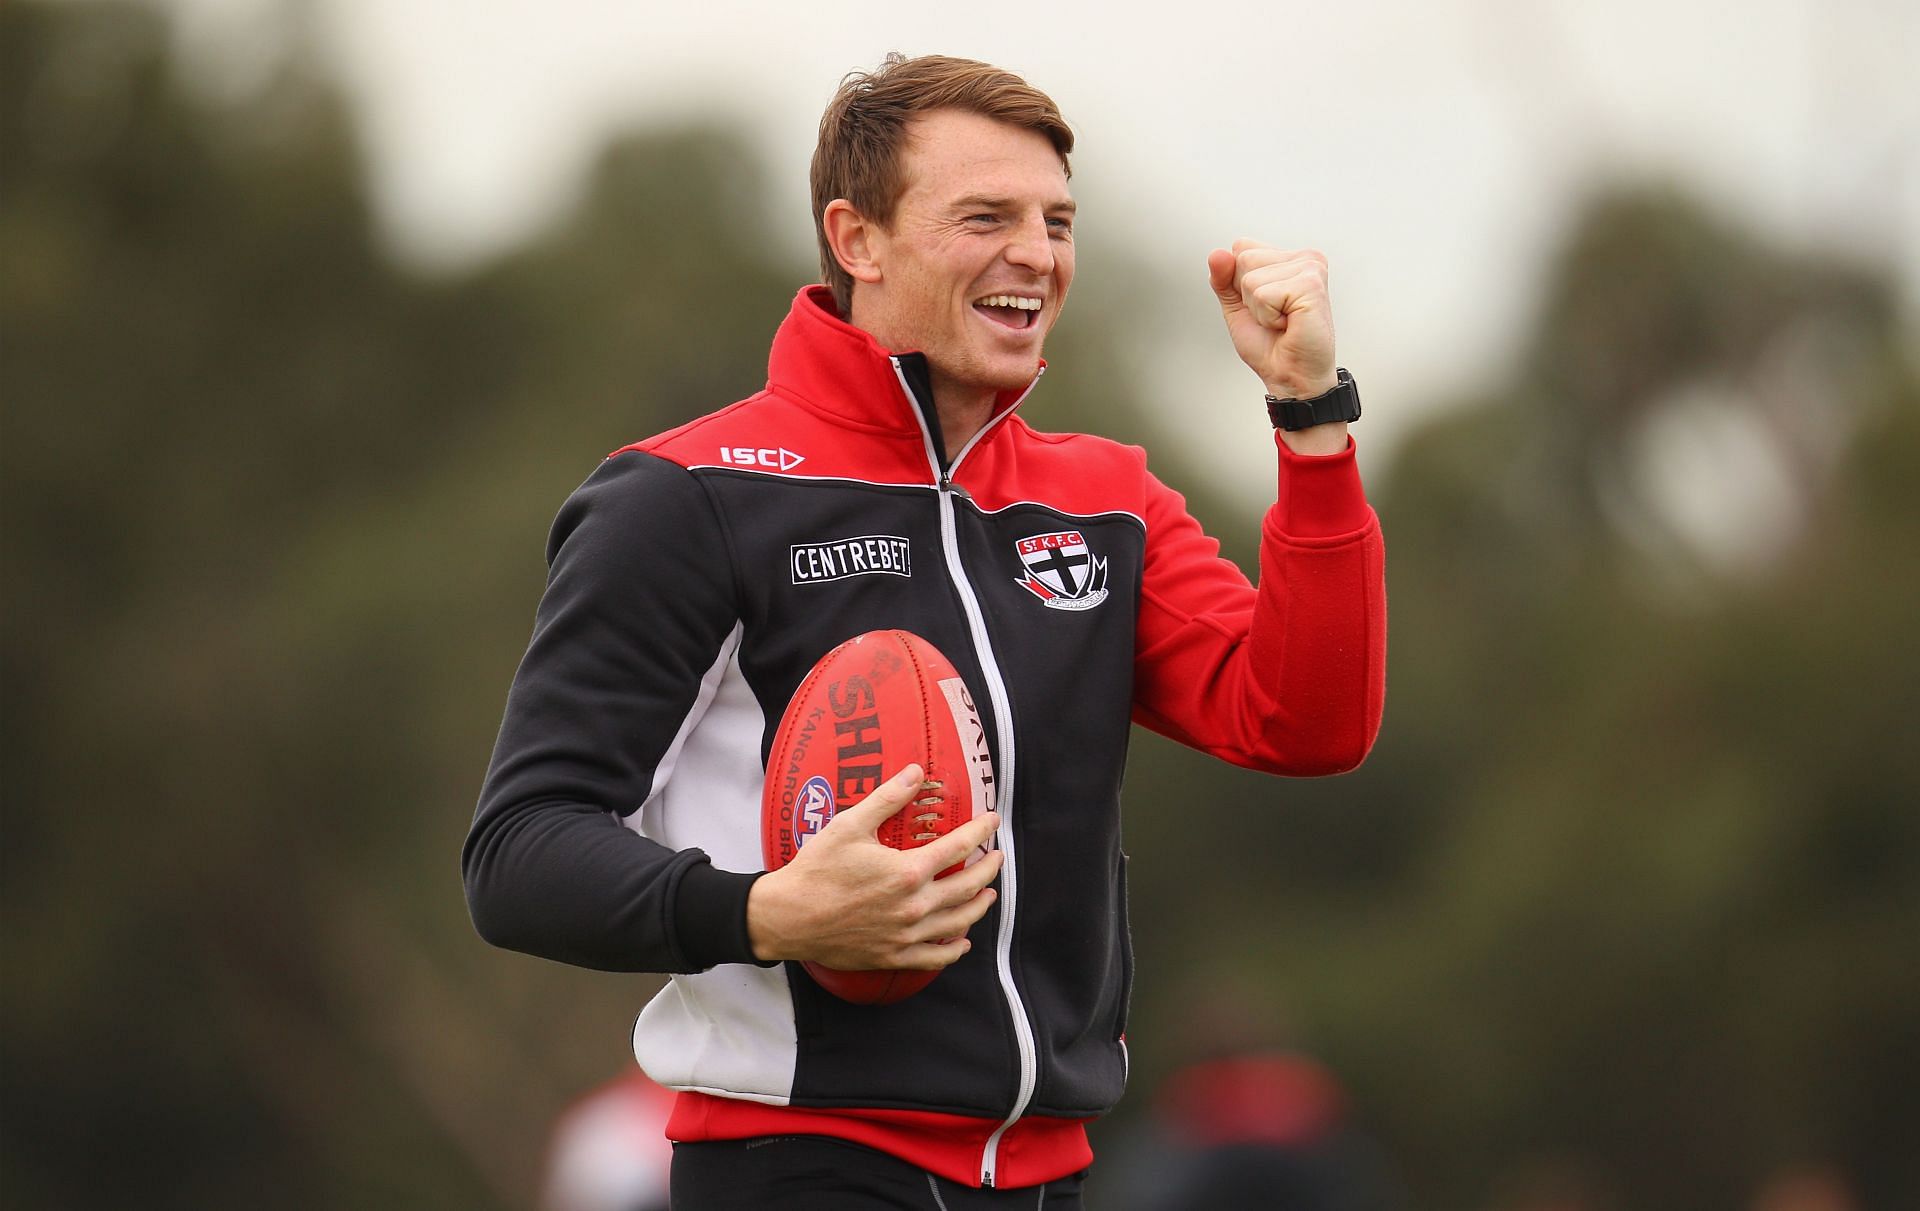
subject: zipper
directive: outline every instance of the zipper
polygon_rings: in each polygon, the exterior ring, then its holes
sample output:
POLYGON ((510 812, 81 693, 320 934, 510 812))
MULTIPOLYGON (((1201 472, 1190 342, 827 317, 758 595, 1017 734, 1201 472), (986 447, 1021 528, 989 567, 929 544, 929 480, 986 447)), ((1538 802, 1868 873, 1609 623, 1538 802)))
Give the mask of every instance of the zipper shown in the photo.
POLYGON ((969 451, 1031 392, 1039 376, 1006 408, 992 417, 961 449, 943 470, 931 428, 896 357, 890 358, 910 408, 920 426, 938 494, 943 552, 950 576, 959 595, 994 710, 1001 762, 996 776, 1002 791, 995 804, 1002 820, 995 839, 1003 854, 999 926, 996 947, 996 971, 1011 1014, 1020 1060, 1020 1073, 1015 1101, 1006 1119, 993 1131, 983 1147, 980 1164, 981 1186, 994 1187, 999 1144, 1007 1130, 1026 1112, 1037 1083, 1037 1047, 1031 1022, 1011 972, 1011 950, 1018 897, 1017 864, 1010 811, 1015 765, 1010 699, 991 647, 979 601, 960 561, 954 496, 970 497, 952 482, 952 475, 969 451))

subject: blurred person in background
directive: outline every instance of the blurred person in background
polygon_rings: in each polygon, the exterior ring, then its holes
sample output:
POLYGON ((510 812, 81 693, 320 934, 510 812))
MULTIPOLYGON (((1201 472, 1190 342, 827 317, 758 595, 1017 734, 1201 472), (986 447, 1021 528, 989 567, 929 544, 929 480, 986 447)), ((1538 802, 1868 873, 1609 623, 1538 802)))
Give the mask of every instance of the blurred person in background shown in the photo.
POLYGON ((542 1211, 667 1211, 671 1147, 664 1133, 673 1095, 648 1079, 635 1067, 618 1078, 592 1090, 568 1106, 556 1121, 549 1144, 541 1203, 542 1211))
POLYGON ((1229 1211, 1255 1207, 1281 1211, 1389 1211, 1402 1206, 1377 1146, 1349 1125, 1346 1093, 1325 1065, 1296 1051, 1244 1052, 1196 1062, 1174 1074, 1159 1091, 1153 1111, 1170 1144, 1161 1197, 1145 1205, 1155 1211, 1229 1211))
POLYGON ((1236 764, 1295 776, 1338 773, 1360 764, 1377 734, 1384 690, 1385 618, 1381 531, 1361 487, 1347 426, 1360 412, 1354 380, 1336 365, 1324 256, 1242 240, 1207 256, 1208 275, 1236 352, 1265 387, 1266 407, 1250 389, 1248 425, 1273 430, 1280 487, 1263 523, 1257 590, 1131 448, 1095 437, 1036 433, 1013 411, 1033 388, 1073 276, 1075 204, 1067 185, 1073 136, 1051 99, 1008 72, 966 59, 891 56, 877 72, 847 78, 823 118, 813 171, 814 215, 827 285, 802 289, 774 340, 764 393, 611 455, 564 506, 549 541, 550 576, 463 855, 475 926, 492 943, 590 967, 674 973, 635 1024, 634 1048, 649 1076, 678 1092, 670 1122, 676 1207, 1079 1207, 1088 1121, 1110 1110, 1122 1090, 1131 963, 1117 797, 1133 720, 1236 764), (913 852, 890 851, 873 834, 921 790, 920 767, 880 772, 780 871, 762 872, 759 808, 766 737, 812 664, 849 635, 896 626, 921 634, 956 663, 983 713, 998 781, 998 809, 913 852), (876 1008, 837 1001, 802 972, 801 959, 845 970, 938 969, 944 977, 908 1001, 876 1008), (941 880, 937 873, 992 840, 987 858, 941 880))
POLYGON ((1228 987, 1187 1020, 1185 1050, 1193 1058, 1166 1077, 1154 1093, 1150 1114, 1126 1134, 1111 1181, 1100 1183, 1100 1202, 1121 1211, 1399 1211, 1410 1206, 1383 1148, 1356 1125, 1350 1095, 1330 1067, 1289 1039, 1272 1015, 1257 1012, 1255 995, 1228 987))

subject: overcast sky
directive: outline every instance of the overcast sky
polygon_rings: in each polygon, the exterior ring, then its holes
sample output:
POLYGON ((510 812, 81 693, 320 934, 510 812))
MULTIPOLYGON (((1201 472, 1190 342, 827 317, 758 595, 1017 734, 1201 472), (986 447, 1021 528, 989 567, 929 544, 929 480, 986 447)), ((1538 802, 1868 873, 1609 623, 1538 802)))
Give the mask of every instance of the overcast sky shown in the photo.
MULTIPOLYGON (((981 57, 1017 71, 1055 97, 1081 140, 1073 162, 1083 206, 1082 249, 1110 239, 1167 276, 1165 296, 1141 300, 1139 336, 1164 349, 1156 395, 1180 422, 1231 417, 1239 433, 1258 386, 1234 360, 1203 277, 1206 249, 1241 235, 1328 252, 1341 353, 1364 387, 1363 456, 1385 448, 1406 418, 1492 371, 1522 330, 1541 266, 1573 199, 1599 179, 1632 172, 1673 178, 1753 226, 1796 243, 1829 245, 1898 267, 1910 318, 1920 314, 1920 90, 1908 81, 1920 55, 1920 5, 1907 0, 1610 0, 1606 4, 1503 0, 965 5, 843 0, 748 4, 733 0, 304 0, 296 9, 361 112, 383 222, 396 249, 425 264, 459 264, 510 244, 560 213, 608 136, 636 124, 732 115, 754 132, 774 173, 779 238, 812 263, 805 173, 819 114, 840 76, 895 49, 981 57)), ((288 10, 282 0, 167 0, 189 19, 185 35, 209 81, 241 80, 288 10)), ((1257 443, 1223 442, 1205 432, 1236 478, 1265 491, 1267 457, 1257 443)))

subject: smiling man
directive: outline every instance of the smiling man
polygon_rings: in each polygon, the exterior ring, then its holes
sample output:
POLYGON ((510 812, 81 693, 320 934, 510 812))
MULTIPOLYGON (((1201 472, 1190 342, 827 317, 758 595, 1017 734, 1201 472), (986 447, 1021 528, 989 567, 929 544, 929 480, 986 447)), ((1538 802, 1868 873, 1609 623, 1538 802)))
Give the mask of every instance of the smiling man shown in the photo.
POLYGON ((864 212, 845 196, 823 202, 819 227, 836 279, 836 305, 885 349, 918 351, 926 360, 933 398, 948 448, 957 452, 988 422, 997 392, 1024 388, 1038 375, 1043 340, 1062 310, 1074 270, 1072 228, 1075 205, 1068 188, 1064 150, 1054 138, 974 112, 945 108, 917 115, 904 129, 898 198, 864 212))
POLYGON ((1248 421, 1273 425, 1280 492, 1262 522, 1259 587, 1226 560, 1132 446, 1030 427, 1022 409, 1074 277, 1073 135, 1048 97, 1008 72, 966 59, 891 56, 877 72, 847 78, 823 118, 813 166, 813 204, 826 284, 802 289, 772 343, 768 387, 746 400, 610 455, 563 507, 549 542, 550 576, 463 855, 469 903, 481 934, 496 944, 594 968, 674 973, 636 1022, 633 1047, 651 1078, 678 1091, 671 1124, 675 1208, 1076 1208, 1090 1155, 1083 1124, 1112 1108, 1126 1079, 1126 1011, 1132 980, 1118 796, 1131 721, 1237 764, 1287 775, 1337 774, 1362 761, 1380 725, 1386 621, 1379 527, 1361 489, 1345 425, 1359 414, 1352 378, 1336 368, 1324 257, 1243 240, 1209 254, 1207 271, 1235 350, 1265 388, 1248 421), (892 627, 917 632, 946 654, 974 690, 997 775, 997 809, 918 851, 894 852, 874 834, 922 785, 913 765, 837 815, 779 872, 761 871, 759 805, 765 754, 785 705, 815 661, 850 635, 892 627), (845 970, 938 969, 942 976, 909 1000, 878 1007, 837 1001, 804 972, 805 960, 845 970), (983 844, 989 856, 945 878, 940 873, 983 844))

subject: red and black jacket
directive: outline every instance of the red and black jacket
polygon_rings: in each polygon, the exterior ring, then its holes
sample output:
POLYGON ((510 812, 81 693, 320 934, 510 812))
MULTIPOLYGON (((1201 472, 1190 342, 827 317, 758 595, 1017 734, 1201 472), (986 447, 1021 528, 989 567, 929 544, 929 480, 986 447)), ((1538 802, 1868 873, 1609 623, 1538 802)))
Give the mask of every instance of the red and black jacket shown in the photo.
POLYGON ((611 455, 562 507, 549 543, 550 576, 463 855, 469 903, 479 932, 496 944, 598 969, 677 973, 635 1024, 635 1053, 654 1080, 682 1091, 670 1134, 692 1140, 802 1131, 860 1139, 956 1180, 1013 1187, 1054 1179, 1089 1162, 1082 1123, 1112 1107, 1123 1087, 1131 964, 1120 831, 1120 786, 1132 721, 1240 765, 1299 776, 1344 772, 1364 759, 1382 716, 1385 631, 1382 541, 1351 454, 1306 459, 1279 445, 1279 499, 1263 520, 1259 588, 1227 561, 1133 446, 1030 429, 1011 394, 966 449, 944 451, 921 356, 891 353, 836 316, 824 288, 803 290, 773 342, 768 388, 745 401, 611 455), (906 628, 934 643, 967 679, 987 727, 1000 786, 1002 868, 997 905, 971 932, 975 947, 916 997, 885 1007, 852 1006, 820 990, 797 964, 755 965, 744 926, 747 891, 761 869, 759 803, 765 756, 786 703, 816 659, 855 633, 906 628))

